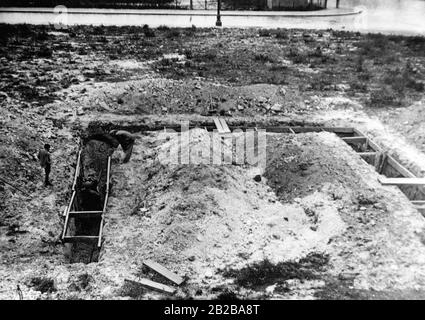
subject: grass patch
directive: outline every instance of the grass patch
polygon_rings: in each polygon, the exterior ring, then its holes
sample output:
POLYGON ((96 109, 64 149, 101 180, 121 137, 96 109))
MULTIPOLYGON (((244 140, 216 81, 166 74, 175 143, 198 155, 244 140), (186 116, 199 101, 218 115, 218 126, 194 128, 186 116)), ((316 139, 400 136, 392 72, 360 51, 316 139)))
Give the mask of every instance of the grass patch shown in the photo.
POLYGON ((292 279, 307 280, 319 279, 320 273, 324 272, 325 268, 329 261, 329 256, 321 253, 311 253, 298 261, 291 261, 281 262, 274 264, 267 260, 257 262, 238 270, 232 269, 222 270, 223 276, 230 278, 234 278, 237 285, 252 289, 271 285, 277 282, 281 282, 292 279))
POLYGON ((145 287, 144 287, 140 284, 134 281, 131 281, 126 279, 124 283, 119 292, 119 295, 123 297, 130 297, 137 300, 142 299, 145 294, 147 291, 145 287))
POLYGON ((393 89, 389 86, 385 86, 378 90, 376 90, 371 92, 370 97, 368 102, 368 106, 373 107, 378 107, 376 108, 391 106, 398 106, 402 103, 399 97, 393 89))
POLYGON ((150 38, 152 38, 156 36, 154 30, 150 29, 148 25, 144 25, 142 29, 143 33, 144 33, 145 37, 150 38))
POLYGON ((177 38, 181 36, 180 31, 176 29, 171 29, 167 31, 165 36, 170 39, 177 38))
POLYGON ((39 291, 43 293, 51 293, 56 291, 56 290, 53 279, 44 277, 35 277, 30 280, 30 281, 29 285, 35 289, 37 291, 39 291))

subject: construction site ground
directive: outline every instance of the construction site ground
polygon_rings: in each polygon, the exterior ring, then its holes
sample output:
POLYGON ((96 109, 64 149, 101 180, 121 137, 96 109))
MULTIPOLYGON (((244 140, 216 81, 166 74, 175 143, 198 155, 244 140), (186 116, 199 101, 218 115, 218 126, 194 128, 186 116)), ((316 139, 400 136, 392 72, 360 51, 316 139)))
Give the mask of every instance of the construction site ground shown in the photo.
MULTIPOLYGON (((0 25, 0 177, 20 190, 0 181, 0 299, 19 299, 19 289, 25 299, 157 299, 161 298, 230 299, 421 299, 425 298, 425 220, 398 188, 381 185, 377 179, 379 174, 335 134, 328 132, 291 134, 267 133, 266 166, 257 167, 244 163, 222 165, 202 164, 175 164, 169 155, 176 151, 180 134, 152 130, 188 121, 192 124, 213 123, 212 117, 224 117, 228 124, 252 124, 257 127, 299 125, 316 125, 357 128, 375 140, 382 148, 419 177, 425 176, 425 38, 375 35, 322 30, 198 29, 79 27, 57 30, 53 27, 0 25), (121 149, 113 155, 111 192, 107 210, 103 244, 98 261, 71 263, 60 237, 64 221, 63 212, 69 200, 80 136, 90 127, 127 128, 137 136, 131 161, 123 165, 121 149), (142 264, 145 259, 156 261, 186 279, 172 296, 137 286, 137 279, 148 278, 169 285, 173 284, 146 269, 142 264), (35 156, 45 141, 52 145, 52 188, 43 188, 43 173, 35 156)), ((190 131, 189 147, 205 152, 214 137, 201 126, 190 131)))

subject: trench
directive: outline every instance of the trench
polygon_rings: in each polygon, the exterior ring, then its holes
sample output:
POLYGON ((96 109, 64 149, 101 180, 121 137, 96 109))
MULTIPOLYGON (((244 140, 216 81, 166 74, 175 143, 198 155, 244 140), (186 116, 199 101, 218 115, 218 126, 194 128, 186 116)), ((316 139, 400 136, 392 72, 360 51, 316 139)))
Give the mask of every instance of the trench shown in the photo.
MULTIPOLYGON (((243 131, 250 130, 264 129, 268 132, 293 134, 311 132, 317 132, 326 131, 335 133, 338 137, 342 139, 366 162, 375 168, 377 172, 389 178, 397 178, 404 177, 408 178, 417 177, 411 171, 403 166, 398 160, 391 156, 380 158, 380 153, 384 153, 380 147, 367 136, 355 128, 351 127, 327 127, 320 124, 293 120, 275 123, 271 122, 266 123, 254 121, 235 120, 228 124, 231 131, 239 130, 243 131), (344 138, 365 138, 356 142, 345 141, 344 138)), ((113 128, 125 130, 132 132, 140 132, 166 130, 171 130, 179 133, 182 129, 180 124, 160 122, 150 124, 138 123, 127 123, 123 125, 119 125, 108 122, 102 123, 98 122, 93 124, 102 130, 113 128)), ((410 201, 425 201, 425 187, 421 186, 397 186, 410 201)), ((211 119, 201 121, 191 121, 191 125, 185 129, 202 128, 211 131, 216 129, 215 125, 211 123, 211 119)), ((425 215, 425 211, 420 212, 425 215)))
POLYGON ((107 198, 108 171, 109 159, 113 152, 113 148, 109 143, 93 138, 88 138, 82 145, 79 155, 77 167, 79 172, 76 172, 75 182, 73 187, 75 195, 70 205, 70 211, 73 215, 69 215, 67 227, 64 232, 65 248, 65 254, 66 258, 69 263, 86 263, 97 262, 99 258, 101 246, 101 230, 103 222, 103 215, 105 207, 105 202, 107 198))
MULTIPOLYGON (((68 229, 64 231, 64 236, 68 234, 72 237, 90 237, 99 241, 78 241, 65 243, 65 254, 69 263, 87 263, 98 262, 101 251, 101 232, 109 189, 109 180, 110 158, 115 150, 107 140, 95 138, 83 139, 79 160, 80 166, 79 175, 76 168, 75 193, 75 201, 71 200, 70 208, 75 212, 102 212, 101 216, 97 215, 83 214, 70 218, 68 229)), ((382 157, 381 148, 370 139, 354 128, 346 127, 334 127, 292 125, 286 126, 263 126, 257 123, 240 123, 229 127, 233 131, 237 129, 244 131, 251 129, 261 128, 269 132, 293 134, 325 131, 334 133, 345 142, 368 164, 375 167, 377 172, 389 178, 405 177, 414 178, 414 174, 400 164, 397 160, 390 156, 382 157)), ((178 125, 164 126, 160 125, 150 126, 142 124, 138 125, 118 126, 111 123, 92 123, 90 126, 99 132, 108 132, 111 128, 136 132, 158 131, 166 129, 178 132, 182 129, 178 125)), ((423 186, 398 186, 410 201, 423 201, 425 197, 425 191, 423 186)), ((198 127, 211 131, 216 127, 210 123, 199 123, 187 129, 198 127)))

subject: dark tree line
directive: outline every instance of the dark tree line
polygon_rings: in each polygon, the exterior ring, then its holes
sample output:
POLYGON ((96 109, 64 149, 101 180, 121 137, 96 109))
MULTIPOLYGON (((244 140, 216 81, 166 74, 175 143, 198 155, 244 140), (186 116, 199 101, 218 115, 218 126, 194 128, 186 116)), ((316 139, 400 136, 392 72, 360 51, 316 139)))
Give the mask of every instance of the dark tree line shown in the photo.
POLYGON ((61 5, 72 8, 171 8, 175 7, 176 1, 174 0, 105 0, 0 0, 0 6, 11 7, 53 7, 61 5))
MULTIPOLYGON (((59 5, 63 5, 70 8, 106 8, 129 9, 134 9, 138 8, 143 9, 164 9, 173 8, 188 9, 189 5, 182 6, 179 0, 0 0, 0 6, 36 7, 54 7, 59 5)), ((273 8, 268 8, 267 4, 267 0, 222 0, 222 10, 265 10, 269 9, 278 10, 315 10, 326 7, 327 0, 273 0, 273 8)), ((201 0, 201 2, 207 1, 215 4, 218 0, 201 0)))

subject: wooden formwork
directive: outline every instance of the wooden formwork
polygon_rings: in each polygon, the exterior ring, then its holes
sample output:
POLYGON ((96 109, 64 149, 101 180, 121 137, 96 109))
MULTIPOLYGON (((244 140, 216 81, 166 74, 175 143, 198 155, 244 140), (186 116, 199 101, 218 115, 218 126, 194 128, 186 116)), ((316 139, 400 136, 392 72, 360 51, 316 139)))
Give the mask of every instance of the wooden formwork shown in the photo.
MULTIPOLYGON (((313 132, 333 132, 354 149, 359 156, 367 163, 374 166, 379 173, 387 178, 391 178, 390 183, 385 183, 386 179, 382 180, 383 184, 390 184, 398 186, 403 193, 407 196, 412 203, 421 213, 425 214, 425 187, 424 179, 416 177, 413 173, 402 165, 393 157, 385 153, 383 149, 370 138, 355 128, 347 127, 307 126, 266 126, 260 128, 269 132, 295 134, 313 132)), ((69 204, 64 213, 65 217, 65 221, 62 236, 63 243, 88 242, 97 242, 97 245, 100 249, 102 242, 103 228, 109 193, 111 162, 111 157, 108 157, 107 168, 107 178, 106 191, 102 211, 79 211, 76 207, 77 181, 81 171, 81 151, 79 151, 72 189, 72 195, 69 204), (69 226, 69 219, 90 218, 100 218, 99 234, 95 235, 72 236, 67 234, 69 226)), ((258 131, 260 127, 244 126, 228 126, 224 119, 214 119, 216 126, 207 124, 202 126, 205 130, 211 131, 217 129, 221 132, 225 132, 238 130, 245 131, 249 130, 258 131)), ((148 129, 145 131, 154 131, 159 130, 179 132, 181 127, 176 125, 165 128, 161 127, 148 129)), ((192 125, 189 129, 196 128, 192 125)))
POLYGON ((77 195, 77 182, 81 172, 81 149, 78 154, 77 162, 72 189, 72 195, 68 206, 65 211, 65 221, 61 238, 63 243, 75 243, 80 242, 97 243, 97 247, 100 248, 102 243, 103 226, 104 222, 104 216, 106 212, 107 205, 109 194, 111 163, 111 157, 108 157, 107 168, 107 179, 106 190, 103 205, 103 209, 100 211, 85 211, 79 210, 76 199, 77 195), (99 231, 97 235, 69 235, 70 218, 77 219, 100 219, 99 231))
MULTIPOLYGON (((361 158, 370 165, 373 165, 378 173, 386 177, 379 180, 382 184, 389 184, 397 186, 407 197, 412 203, 418 211, 425 215, 425 178, 419 178, 390 155, 389 155, 376 143, 372 139, 356 128, 350 127, 336 127, 314 126, 266 126, 262 127, 268 132, 281 133, 290 133, 294 134, 312 132, 322 132, 320 131, 332 132, 339 136, 342 140, 352 147, 361 158)), ((257 127, 252 128, 237 126, 230 126, 230 130, 257 130, 257 127)), ((221 123, 226 122, 222 118, 221 123)))

